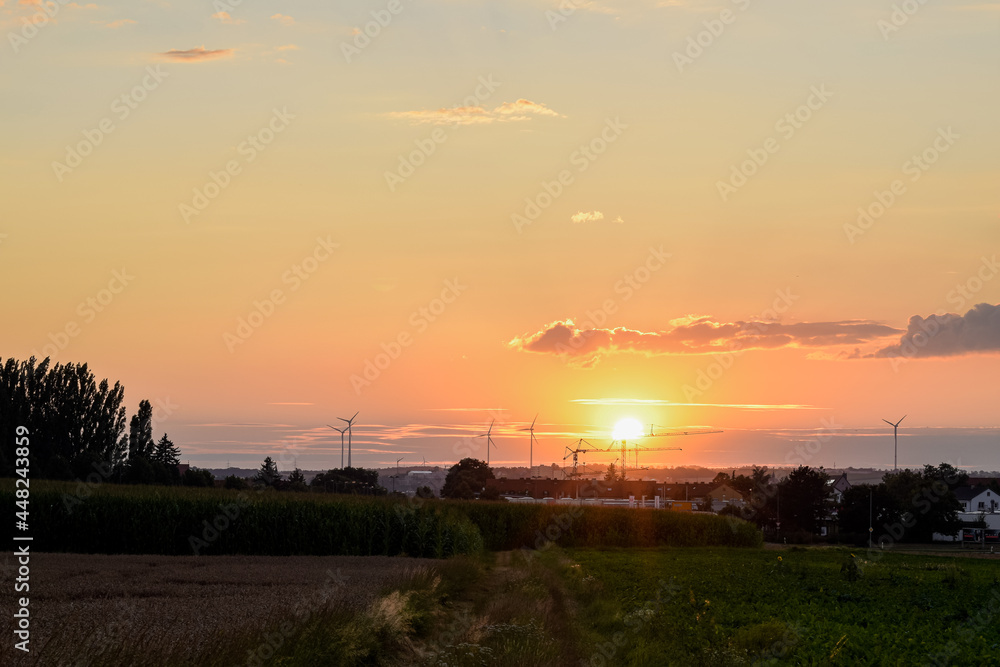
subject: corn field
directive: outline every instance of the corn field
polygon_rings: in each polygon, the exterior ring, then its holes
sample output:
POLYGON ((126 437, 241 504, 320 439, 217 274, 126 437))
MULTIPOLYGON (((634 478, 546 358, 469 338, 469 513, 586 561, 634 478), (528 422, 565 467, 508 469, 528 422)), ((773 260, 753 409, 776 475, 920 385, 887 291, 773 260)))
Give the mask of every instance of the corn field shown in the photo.
MULTIPOLYGON (((161 487, 103 485, 84 498, 76 495, 76 484, 48 482, 32 485, 30 512, 34 550, 54 552, 186 555, 244 554, 249 555, 403 555, 436 558, 481 551, 483 541, 477 529, 465 516, 443 503, 408 504, 386 499, 322 495, 161 487)), ((0 494, 13 506, 13 489, 6 481, 0 494)))
MULTIPOLYGON (((445 557, 480 552, 542 547, 552 544, 564 547, 732 546, 755 547, 761 544, 761 534, 754 525, 732 518, 660 510, 468 501, 423 501, 321 494, 105 484, 81 494, 82 484, 42 481, 31 486, 30 514, 34 547, 37 551, 121 554, 203 555, 312 555, 445 557)), ((0 481, 0 497, 13 506, 14 492, 10 480, 0 481)))

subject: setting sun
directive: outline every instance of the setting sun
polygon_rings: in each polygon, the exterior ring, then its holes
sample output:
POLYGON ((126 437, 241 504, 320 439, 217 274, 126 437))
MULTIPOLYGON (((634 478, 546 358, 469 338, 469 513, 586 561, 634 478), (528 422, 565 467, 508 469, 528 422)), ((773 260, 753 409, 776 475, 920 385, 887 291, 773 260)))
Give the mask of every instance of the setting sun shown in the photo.
POLYGON ((630 440, 643 436, 643 428, 641 423, 637 420, 633 418, 623 418, 616 423, 612 435, 615 440, 630 440))

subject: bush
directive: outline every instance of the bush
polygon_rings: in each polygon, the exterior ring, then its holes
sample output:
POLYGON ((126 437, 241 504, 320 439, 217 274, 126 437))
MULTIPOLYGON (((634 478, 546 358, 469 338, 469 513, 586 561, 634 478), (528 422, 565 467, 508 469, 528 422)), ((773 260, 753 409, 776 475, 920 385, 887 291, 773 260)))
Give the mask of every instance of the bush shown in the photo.
POLYGON ((250 485, 246 480, 235 475, 228 475, 224 481, 224 488, 234 490, 244 490, 248 489, 250 485))

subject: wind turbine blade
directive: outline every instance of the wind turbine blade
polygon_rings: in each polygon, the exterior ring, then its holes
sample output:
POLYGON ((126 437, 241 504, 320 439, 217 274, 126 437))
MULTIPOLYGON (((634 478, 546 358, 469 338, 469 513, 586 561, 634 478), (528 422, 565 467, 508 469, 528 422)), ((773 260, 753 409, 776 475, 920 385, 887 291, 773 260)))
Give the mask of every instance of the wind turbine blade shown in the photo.
POLYGON ((887 420, 883 419, 884 422, 890 425, 896 427, 894 426, 898 426, 887 420))
POLYGON ((350 421, 352 421, 356 418, 359 413, 359 411, 357 411, 352 417, 350 421))
POLYGON ((904 415, 897 423, 897 425, 903 421, 905 419, 906 415, 904 415))

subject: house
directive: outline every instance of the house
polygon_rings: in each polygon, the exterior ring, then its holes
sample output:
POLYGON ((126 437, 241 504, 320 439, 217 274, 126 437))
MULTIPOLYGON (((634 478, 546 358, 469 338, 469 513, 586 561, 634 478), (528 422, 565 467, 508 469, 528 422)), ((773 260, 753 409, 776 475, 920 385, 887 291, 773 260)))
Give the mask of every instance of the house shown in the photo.
POLYGON ((954 494, 963 507, 962 511, 967 512, 983 512, 992 513, 1000 511, 1000 494, 987 487, 977 486, 972 487, 962 487, 955 489, 954 494))
POLYGON ((738 490, 726 483, 721 483, 706 494, 707 499, 711 502, 711 510, 717 512, 727 506, 744 506, 744 497, 738 490))
POLYGON ((842 502, 843 496, 852 485, 847 478, 846 472, 842 472, 841 476, 835 479, 828 480, 828 484, 831 489, 835 503, 839 504, 842 502))

